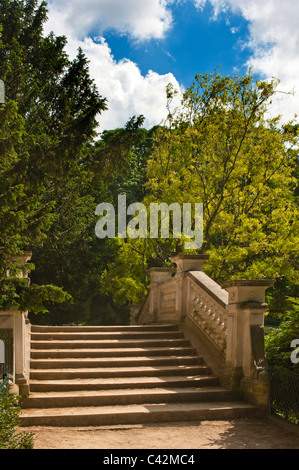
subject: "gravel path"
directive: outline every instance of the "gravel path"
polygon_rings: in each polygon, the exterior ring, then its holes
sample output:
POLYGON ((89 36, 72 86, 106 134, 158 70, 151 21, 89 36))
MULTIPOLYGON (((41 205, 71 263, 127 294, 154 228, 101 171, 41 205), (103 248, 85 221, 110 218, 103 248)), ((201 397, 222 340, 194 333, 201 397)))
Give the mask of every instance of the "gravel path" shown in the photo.
POLYGON ((188 423, 181 423, 134 425, 104 426, 80 428, 32 427, 20 430, 33 432, 35 436, 35 449, 299 449, 299 434, 290 431, 271 422, 257 419, 242 419, 233 421, 207 421, 188 423))

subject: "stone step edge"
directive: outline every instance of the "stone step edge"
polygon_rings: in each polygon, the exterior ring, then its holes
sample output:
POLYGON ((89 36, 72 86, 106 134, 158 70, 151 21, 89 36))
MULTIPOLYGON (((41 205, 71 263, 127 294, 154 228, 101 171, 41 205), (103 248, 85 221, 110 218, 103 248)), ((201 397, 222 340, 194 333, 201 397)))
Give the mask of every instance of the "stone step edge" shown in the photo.
POLYGON ((186 394, 201 393, 218 393, 225 392, 233 394, 234 392, 225 388, 218 386, 198 387, 194 386, 194 387, 183 388, 177 387, 157 388, 145 389, 141 387, 132 389, 128 389, 124 388, 120 389, 100 390, 91 391, 85 390, 78 393, 74 391, 54 392, 31 392, 29 397, 25 401, 37 398, 41 399, 46 398, 68 398, 85 397, 102 396, 137 395, 159 394, 163 394, 167 395, 168 393, 173 394, 182 393, 186 394))
POLYGON ((89 406, 117 406, 122 405, 167 402, 166 403, 180 402, 184 403, 189 402, 219 401, 217 402, 240 400, 240 396, 233 392, 219 387, 208 387, 199 389, 195 388, 163 389, 141 389, 123 390, 125 389, 91 392, 82 392, 48 393, 44 394, 40 393, 35 393, 22 401, 22 409, 55 408, 63 408, 89 406))
POLYGON ((35 380, 30 380, 30 390, 36 392, 40 391, 49 392, 60 390, 71 391, 98 390, 99 388, 103 390, 118 389, 133 389, 137 387, 145 389, 156 387, 156 388, 168 386, 169 387, 174 386, 182 388, 190 386, 206 387, 207 386, 219 386, 219 377, 212 375, 204 375, 195 377, 189 376, 171 376, 165 377, 161 376, 161 379, 153 377, 135 377, 113 378, 87 378, 83 379, 35 380))
POLYGON ((141 325, 131 325, 109 326, 98 326, 94 325, 80 326, 73 326, 69 325, 63 326, 51 326, 35 325, 31 325, 31 331, 35 333, 42 332, 52 332, 67 331, 65 332, 74 331, 97 331, 101 332, 128 331, 165 331, 174 331, 178 330, 178 325, 169 323, 170 324, 163 324, 141 325))
POLYGON ((75 339, 86 336, 87 337, 97 336, 105 338, 115 337, 116 338, 122 337, 143 338, 147 336, 151 338, 155 336, 162 337, 172 337, 177 338, 184 334, 181 330, 165 331, 121 331, 117 330, 108 332, 100 331, 73 331, 67 332, 67 331, 38 332, 30 331, 31 337, 43 337, 48 338, 53 336, 58 338, 65 336, 70 338, 72 337, 75 339))
POLYGON ((164 376, 155 377, 141 376, 124 377, 106 378, 82 379, 61 379, 38 380, 30 380, 30 384, 50 383, 50 384, 54 383, 61 384, 65 383, 68 384, 84 384, 97 383, 103 385, 109 383, 124 383, 127 385, 131 383, 145 383, 149 382, 151 383, 155 382, 165 384, 171 383, 172 381, 195 382, 201 382, 207 379, 215 379, 219 380, 219 376, 210 374, 208 375, 194 375, 178 377, 177 375, 171 376, 170 375, 164 376))
POLYGON ((20 416, 20 426, 40 425, 45 426, 87 426, 105 424, 115 424, 156 422, 208 420, 220 420, 232 418, 234 419, 247 417, 250 412, 250 415, 258 413, 258 408, 252 405, 241 402, 204 402, 202 403, 177 403, 169 404, 165 403, 155 404, 93 407, 79 407, 56 409, 45 409, 41 410, 31 409, 23 410, 20 416))
POLYGON ((140 373, 144 372, 146 376, 146 372, 155 372, 159 373, 163 371, 167 372, 172 370, 177 371, 177 370, 189 372, 195 369, 202 371, 207 370, 211 371, 210 366, 197 364, 189 364, 187 365, 169 365, 145 366, 141 366, 113 367, 98 367, 92 368, 88 367, 76 368, 69 368, 47 369, 30 369, 30 374, 53 373, 66 373, 70 372, 79 373, 87 373, 91 372, 98 373, 104 372, 102 373, 110 372, 117 373, 128 372, 140 373))
POLYGON ((178 362, 186 362, 186 364, 194 361, 196 363, 203 364, 203 358, 200 356, 158 356, 148 357, 144 356, 136 357, 119 357, 87 358, 51 358, 47 359, 43 358, 30 360, 30 367, 35 370, 40 368, 36 366, 44 366, 52 365, 51 369, 55 369, 59 366, 69 368, 73 365, 77 366, 78 365, 83 367, 90 363, 91 364, 97 365, 105 367, 110 367, 111 365, 120 364, 120 367, 125 364, 129 365, 133 363, 137 363, 141 365, 146 365, 147 363, 154 364, 161 362, 167 362, 171 363, 178 362))
POLYGON ((155 355, 155 354, 163 356, 164 353, 168 354, 177 354, 179 357, 179 353, 190 352, 190 354, 196 354, 196 349, 193 347, 184 346, 182 347, 164 347, 156 348, 152 347, 146 348, 88 348, 83 349, 82 347, 78 352, 75 348, 69 349, 30 349, 30 355, 35 354, 41 355, 46 354, 65 353, 63 354, 72 353, 80 353, 86 354, 90 353, 104 355, 99 357, 111 357, 109 356, 104 356, 106 353, 113 354, 117 353, 119 354, 123 354, 127 353, 128 355, 142 353, 146 355, 155 355))
POLYGON ((53 379, 88 378, 104 378, 127 377, 137 377, 144 376, 151 377, 165 375, 174 375, 181 376, 211 374, 210 366, 190 365, 188 366, 165 366, 147 367, 139 368, 141 367, 121 368, 102 368, 94 369, 90 368, 82 369, 42 369, 43 370, 34 369, 30 371, 30 379, 41 379, 39 380, 53 379))
POLYGON ((70 340, 37 341, 31 339, 31 349, 39 350, 41 346, 45 348, 50 350, 59 348, 64 349, 70 347, 73 349, 79 349, 88 347, 91 348, 97 348, 100 346, 105 349, 116 349, 124 347, 124 346, 134 348, 134 347, 144 345, 148 347, 151 346, 153 347, 158 346, 163 347, 167 347, 167 345, 184 345, 187 347, 191 347, 189 341, 183 338, 177 338, 173 339, 160 339, 128 340, 112 340, 108 341, 92 340, 80 340, 76 341, 70 340))

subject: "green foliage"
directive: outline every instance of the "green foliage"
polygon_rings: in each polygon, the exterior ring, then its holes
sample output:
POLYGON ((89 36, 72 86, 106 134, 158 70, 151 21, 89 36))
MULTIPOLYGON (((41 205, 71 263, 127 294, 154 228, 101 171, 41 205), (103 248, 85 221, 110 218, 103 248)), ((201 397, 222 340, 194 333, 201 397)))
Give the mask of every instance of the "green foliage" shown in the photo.
MULTIPOLYGON (((63 209, 67 210, 66 197, 64 201, 58 196, 70 174, 79 168, 85 150, 91 143, 96 135, 97 119, 98 115, 107 108, 105 99, 100 96, 93 81, 89 76, 88 61, 80 49, 74 61, 69 60, 65 51, 66 38, 43 34, 43 26, 47 16, 46 3, 35 0, 0 1, 0 62, 1 78, 5 83, 5 104, 0 105, 0 274, 1 303, 7 308, 28 306, 32 311, 47 311, 41 301, 62 302, 68 301, 69 297, 60 288, 38 282, 39 286, 31 286, 26 294, 21 281, 7 281, 6 274, 9 269, 10 276, 15 277, 15 268, 12 258, 25 250, 33 250, 44 243, 48 236, 49 231, 60 215, 63 209)), ((75 184, 68 183, 68 189, 71 193, 75 184)))
POLYGON ((299 298, 288 298, 289 307, 283 316, 280 324, 278 328, 269 329, 265 337, 265 343, 266 353, 268 361, 271 366, 280 367, 286 369, 295 369, 299 371, 299 363, 295 364, 291 361, 291 354, 295 350, 291 348, 291 342, 295 339, 299 339, 299 298))
POLYGON ((54 304, 71 303, 72 299, 71 295, 67 293, 61 288, 57 286, 53 285, 32 285, 27 288, 23 290, 20 296, 20 302, 17 308, 21 311, 29 311, 34 314, 41 313, 45 313, 49 311, 45 305, 54 304))
POLYGON ((7 310, 12 309, 24 312, 29 310, 33 313, 40 313, 49 312, 44 304, 53 303, 60 303, 71 302, 71 296, 60 287, 53 285, 28 285, 28 279, 24 278, 5 278, 0 280, 0 310, 7 310))
MULTIPOLYGON (((168 127, 160 128, 156 135, 153 153, 148 163, 148 187, 150 191, 149 201, 204 203, 204 243, 201 251, 210 255, 210 260, 206 264, 210 275, 216 280, 236 278, 276 278, 284 275, 296 283, 299 279, 296 264, 298 241, 298 209, 294 196, 295 183, 294 172, 298 149, 297 136, 283 128, 279 128, 279 119, 266 120, 267 104, 275 92, 275 83, 255 82, 250 74, 243 77, 224 77, 214 74, 197 76, 193 85, 185 92, 181 109, 172 119, 168 127)), ((185 251, 182 242, 178 250, 185 251)))
POLYGON ((101 290, 112 295, 115 302, 120 303, 139 304, 144 300, 146 293, 146 261, 144 253, 144 240, 134 240, 134 243, 126 242, 125 240, 119 239, 119 254, 107 265, 107 269, 104 270, 101 277, 102 283, 101 290), (143 282, 139 282, 141 278, 143 282))
POLYGON ((34 444, 33 439, 33 434, 26 432, 17 432, 16 428, 19 424, 19 416, 21 412, 20 403, 20 398, 14 395, 10 395, 7 390, 0 392, 0 449, 33 449, 34 444))
POLYGON ((34 284, 52 284, 59 285, 72 296, 73 302, 70 306, 66 303, 59 307, 49 306, 50 314, 43 317, 34 317, 34 321, 61 323, 78 322, 86 324, 116 324, 128 321, 127 296, 112 299, 110 289, 106 289, 103 272, 113 264, 119 250, 118 240, 99 240, 95 235, 95 228, 97 220, 95 213, 96 206, 101 202, 110 202, 117 205, 118 194, 127 194, 128 204, 143 196, 144 189, 142 183, 145 179, 146 158, 151 141, 151 132, 141 128, 143 117, 132 117, 123 129, 105 131, 97 142, 85 148, 81 156, 80 163, 70 171, 67 179, 61 179, 61 184, 51 191, 56 203, 53 213, 55 220, 47 234, 47 239, 33 247, 33 255, 32 260, 36 267, 30 277, 34 284))
POLYGON ((96 142, 97 117, 108 107, 89 76, 88 62, 81 49, 72 62, 65 53, 66 38, 42 34, 47 14, 46 3, 35 0, 2 0, 0 4, 0 71, 6 86, 6 103, 0 106, 0 308, 29 308, 32 314, 43 313, 48 322, 115 322, 127 319, 127 310, 121 308, 129 303, 140 303, 145 296, 148 281, 146 273, 148 267, 169 265, 171 255, 184 252, 184 239, 100 240, 95 237, 94 229, 96 224, 95 207, 101 202, 110 202, 116 207, 118 195, 126 193, 127 203, 142 202, 148 207, 151 202, 204 203, 204 242, 201 252, 209 254, 210 258, 206 265, 207 274, 217 281, 238 278, 273 278, 278 281, 271 293, 270 308, 279 314, 285 310, 285 297, 297 294, 294 286, 298 285, 298 123, 280 124, 279 118, 267 119, 268 105, 275 93, 277 82, 255 81, 250 73, 242 77, 223 77, 218 74, 197 75, 193 84, 185 91, 180 109, 172 113, 171 104, 176 92, 171 85, 166 89, 168 117, 164 125, 148 131, 142 128, 144 116, 133 116, 124 128, 103 132, 96 142), (36 269, 30 274, 32 285, 18 278, 19 267, 14 264, 12 257, 25 250, 33 251, 32 262, 36 269), (11 280, 6 276, 9 269, 11 280))
MULTIPOLYGON (((217 282, 235 278, 248 279, 272 278, 279 281, 284 279, 289 286, 299 284, 298 267, 298 206, 296 197, 297 185, 298 126, 293 123, 281 126, 279 118, 267 119, 268 106, 276 91, 276 82, 255 81, 251 74, 240 77, 225 77, 215 74, 197 75, 193 84, 184 94, 181 106, 174 114, 170 112, 165 125, 157 128, 153 138, 152 151, 147 161, 146 190, 143 202, 148 208, 151 202, 204 204, 204 241, 200 252, 211 255, 205 266, 206 272, 217 282)), ((184 238, 179 239, 148 239, 138 248, 142 253, 139 257, 146 267, 168 265, 170 257, 177 253, 185 253, 184 238)), ((136 259, 136 241, 128 241, 124 254, 119 254, 119 262, 125 256, 128 261, 136 259)), ((145 276, 136 270, 130 274, 135 276, 136 292, 142 291, 145 276)), ((167 94, 169 111, 175 91, 168 87, 167 94)), ((280 298, 273 292, 272 299, 280 298)), ((117 271, 112 278, 116 282, 117 271)))
MULTIPOLYGON (((116 239, 105 245, 110 248, 113 246, 112 256, 108 258, 101 276, 101 291, 107 295, 112 297, 115 303, 121 304, 134 304, 142 302, 146 294, 147 278, 146 271, 152 260, 154 265, 157 265, 156 254, 151 253, 157 248, 148 240, 116 239)), ((127 206, 135 202, 141 202, 147 194, 146 181, 147 162, 152 149, 154 136, 157 128, 154 128, 148 131, 144 129, 139 129, 139 133, 134 133, 134 140, 131 139, 127 162, 126 166, 114 175, 113 179, 106 189, 103 193, 100 201, 111 202, 116 209, 119 195, 126 195, 127 206)), ((128 131, 132 124, 132 120, 130 120, 124 130, 128 131)), ((104 242, 98 239, 97 245, 104 242)), ((111 131, 110 135, 115 136, 114 131, 111 131)), ((117 212, 116 214, 116 224, 117 222, 117 212)))

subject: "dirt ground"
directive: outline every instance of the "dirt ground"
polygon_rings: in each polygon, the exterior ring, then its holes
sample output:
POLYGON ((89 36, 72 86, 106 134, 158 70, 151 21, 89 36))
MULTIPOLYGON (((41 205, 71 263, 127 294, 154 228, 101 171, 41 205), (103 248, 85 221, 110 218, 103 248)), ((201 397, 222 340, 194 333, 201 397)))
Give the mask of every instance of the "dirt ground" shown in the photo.
POLYGON ((191 423, 182 423, 135 425, 106 426, 73 428, 45 427, 31 427, 21 428, 21 430, 34 433, 35 439, 34 449, 143 449, 280 449, 299 449, 299 434, 288 430, 270 421, 255 419, 241 419, 233 421, 204 421, 191 423))

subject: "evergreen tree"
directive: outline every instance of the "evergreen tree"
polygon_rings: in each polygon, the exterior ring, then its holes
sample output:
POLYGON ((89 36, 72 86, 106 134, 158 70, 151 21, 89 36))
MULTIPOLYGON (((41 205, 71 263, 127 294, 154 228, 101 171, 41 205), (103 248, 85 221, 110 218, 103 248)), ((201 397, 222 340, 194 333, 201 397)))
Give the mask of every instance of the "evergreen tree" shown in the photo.
MULTIPOLYGON (((13 274, 11 258, 26 249, 31 250, 35 245, 45 239, 50 228, 56 219, 57 204, 56 195, 62 182, 79 163, 86 148, 96 135, 97 118, 102 111, 106 109, 106 100, 101 97, 89 75, 87 59, 80 49, 74 61, 69 60, 65 51, 66 37, 56 37, 52 34, 43 37, 43 26, 47 16, 46 3, 35 0, 0 0, 0 78, 4 81, 6 94, 5 103, 0 106, 0 220, 1 224, 0 257, 1 298, 2 306, 7 308, 13 298, 14 307, 27 308, 22 302, 27 298, 17 280, 15 288, 6 278, 7 269, 13 274)), ((49 298, 49 288, 44 295, 49 298)), ((43 292, 38 288, 39 298, 43 292)))

